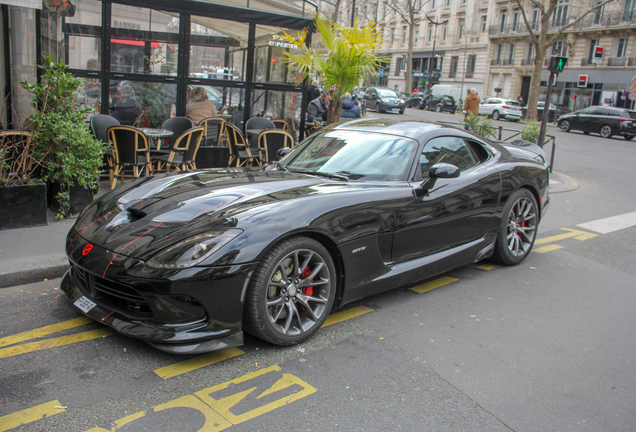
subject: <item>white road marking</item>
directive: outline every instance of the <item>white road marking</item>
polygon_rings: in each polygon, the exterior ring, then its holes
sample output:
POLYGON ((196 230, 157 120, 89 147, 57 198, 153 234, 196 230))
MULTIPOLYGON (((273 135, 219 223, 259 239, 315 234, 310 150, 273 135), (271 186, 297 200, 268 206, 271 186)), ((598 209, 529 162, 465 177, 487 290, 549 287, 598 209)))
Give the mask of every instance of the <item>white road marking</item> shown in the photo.
POLYGON ((549 184, 561 184, 562 182, 554 180, 555 179, 550 179, 549 182, 549 184))
POLYGON ((576 226, 589 230, 604 234, 623 229, 636 225, 636 212, 630 213, 597 220, 578 225, 576 226))

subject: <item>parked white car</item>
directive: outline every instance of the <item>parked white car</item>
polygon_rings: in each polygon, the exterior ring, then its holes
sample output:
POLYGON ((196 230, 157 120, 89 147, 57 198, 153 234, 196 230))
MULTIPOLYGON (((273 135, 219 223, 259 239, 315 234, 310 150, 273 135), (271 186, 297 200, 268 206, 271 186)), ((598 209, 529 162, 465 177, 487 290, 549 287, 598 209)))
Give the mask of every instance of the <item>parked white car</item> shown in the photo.
POLYGON ((480 103, 478 114, 481 115, 486 115, 493 118, 493 120, 497 120, 501 118, 504 118, 511 121, 520 121, 522 114, 521 105, 516 101, 499 98, 488 98, 480 103))

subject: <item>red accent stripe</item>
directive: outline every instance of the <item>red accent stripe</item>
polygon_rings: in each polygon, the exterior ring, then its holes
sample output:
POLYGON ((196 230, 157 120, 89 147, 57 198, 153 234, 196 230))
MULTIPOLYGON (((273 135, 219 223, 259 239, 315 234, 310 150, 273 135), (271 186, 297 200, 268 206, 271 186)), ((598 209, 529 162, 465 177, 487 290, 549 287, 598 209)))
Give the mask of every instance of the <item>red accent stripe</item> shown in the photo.
POLYGON ((107 271, 110 266, 116 257, 124 250, 133 243, 142 237, 148 234, 163 224, 165 222, 161 222, 160 224, 143 234, 139 236, 129 243, 116 254, 114 256, 109 263, 105 270, 103 274, 103 277, 105 277, 107 271))
POLYGON ((73 239, 71 242, 71 245, 75 240, 82 232, 101 219, 105 217, 114 211, 119 209, 119 207, 116 207, 116 208, 107 213, 101 217, 95 220, 88 225, 80 231, 77 234, 73 239))
POLYGON ((101 319, 101 322, 105 321, 108 317, 114 313, 114 311, 113 311, 105 317, 101 319))

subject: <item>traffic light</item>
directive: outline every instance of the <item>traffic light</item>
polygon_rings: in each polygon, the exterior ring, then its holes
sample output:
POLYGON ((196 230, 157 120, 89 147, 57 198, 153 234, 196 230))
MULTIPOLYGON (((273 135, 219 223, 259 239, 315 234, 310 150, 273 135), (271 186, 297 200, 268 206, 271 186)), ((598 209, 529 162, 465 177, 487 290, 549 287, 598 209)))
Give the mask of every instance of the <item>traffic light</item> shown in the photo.
POLYGON ((422 83, 425 84, 426 84, 426 77, 423 77, 422 79, 422 83))
POLYGON ((576 95, 572 95, 572 99, 575 100, 576 100, 576 95))
POLYGON ((552 72, 558 73, 563 71, 565 66, 567 65, 568 58, 564 57, 552 56, 549 61, 548 70, 552 72))

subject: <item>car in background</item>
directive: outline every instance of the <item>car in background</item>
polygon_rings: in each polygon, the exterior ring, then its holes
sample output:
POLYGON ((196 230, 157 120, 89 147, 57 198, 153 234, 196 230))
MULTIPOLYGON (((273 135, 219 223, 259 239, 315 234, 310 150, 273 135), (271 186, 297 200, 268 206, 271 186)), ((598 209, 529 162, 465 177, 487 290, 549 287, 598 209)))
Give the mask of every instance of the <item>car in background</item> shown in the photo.
POLYGON ((422 97, 426 94, 424 93, 419 92, 415 93, 412 93, 406 100, 405 104, 406 108, 412 108, 419 107, 422 97))
POLYGON ((403 114, 405 110, 405 100, 399 96, 397 92, 388 88, 376 87, 369 87, 363 95, 363 100, 365 101, 367 109, 374 109, 377 113, 396 110, 401 114, 403 114))
POLYGON ((490 117, 494 120, 498 120, 501 118, 511 121, 519 121, 522 115, 522 111, 519 102, 503 98, 498 98, 488 98, 480 103, 478 114, 490 117))
POLYGON ((597 133, 606 138, 610 138, 614 135, 621 135, 628 140, 632 140, 636 134, 636 111, 624 108, 596 106, 592 106, 574 112, 563 115, 558 119, 558 125, 562 132, 568 132, 572 130, 581 130, 584 134, 597 133))
POLYGON ((454 97, 449 95, 445 95, 433 94, 428 99, 425 105, 425 109, 429 110, 433 110, 437 112, 441 112, 446 111, 452 113, 456 113, 456 103, 454 97))
MULTIPOLYGON (((552 122, 557 121, 560 116, 566 114, 573 112, 568 106, 562 105, 550 104, 550 107, 548 115, 548 122, 552 122)), ((537 104, 537 117, 538 121, 541 121, 543 115, 543 111, 545 103, 544 101, 539 101, 537 104)), ((526 118, 527 112, 527 106, 522 108, 522 117, 526 118)))
POLYGON ((431 94, 424 94, 420 99, 419 106, 418 104, 418 109, 422 110, 427 109, 427 105, 428 101, 432 96, 431 94))

